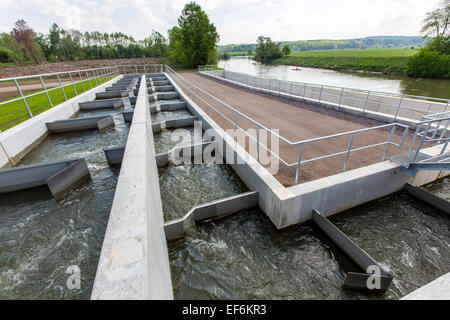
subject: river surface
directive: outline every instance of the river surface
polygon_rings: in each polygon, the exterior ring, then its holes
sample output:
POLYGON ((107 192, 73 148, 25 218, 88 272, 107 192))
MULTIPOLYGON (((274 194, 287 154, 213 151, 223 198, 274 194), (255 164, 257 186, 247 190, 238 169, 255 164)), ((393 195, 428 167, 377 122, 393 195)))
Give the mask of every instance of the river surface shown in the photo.
POLYGON ((439 98, 446 99, 450 99, 450 80, 436 79, 413 78, 402 76, 341 72, 332 70, 313 68, 301 67, 301 71, 294 71, 292 66, 280 65, 265 65, 255 61, 248 57, 232 57, 228 60, 220 60, 218 66, 226 70, 254 75, 261 77, 291 81, 302 82, 368 90, 393 93, 406 94, 439 98))

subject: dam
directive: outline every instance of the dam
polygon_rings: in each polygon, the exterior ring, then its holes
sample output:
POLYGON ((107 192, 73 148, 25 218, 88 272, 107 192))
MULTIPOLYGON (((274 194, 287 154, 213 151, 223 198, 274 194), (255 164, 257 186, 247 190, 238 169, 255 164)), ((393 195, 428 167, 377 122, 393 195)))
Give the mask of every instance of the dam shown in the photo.
MULTIPOLYGON (((449 115, 447 101, 402 97, 289 83, 221 71, 204 71, 197 73, 178 73, 166 65, 116 67, 111 71, 110 80, 47 110, 0 134, 0 199, 3 251, 0 257, 0 285, 3 289, 0 298, 120 299, 399 299, 438 278, 448 281, 449 235, 448 173, 450 162, 447 149, 449 115), (77 265, 81 275, 81 289, 66 288, 67 269, 77 265), (380 289, 365 290, 369 265, 379 268, 380 289), (33 172, 39 178, 22 180, 24 172, 33 172)), ((438 286, 432 291, 445 296, 445 287, 438 286)))

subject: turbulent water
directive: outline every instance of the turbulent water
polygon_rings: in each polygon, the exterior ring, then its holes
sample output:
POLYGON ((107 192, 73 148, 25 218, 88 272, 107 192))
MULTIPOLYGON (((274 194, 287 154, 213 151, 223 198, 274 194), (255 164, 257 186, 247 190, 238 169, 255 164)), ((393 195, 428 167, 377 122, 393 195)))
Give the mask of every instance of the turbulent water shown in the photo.
MULTIPOLYGON (((121 110, 112 114, 116 126, 101 135, 97 130, 92 130, 58 134, 51 134, 23 159, 19 165, 79 157, 86 159, 92 179, 81 187, 74 190, 62 201, 55 201, 46 187, 36 188, 0 195, 0 299, 89 299, 114 193, 118 174, 109 168, 102 148, 125 145, 129 129, 128 125, 124 123, 121 110), (77 265, 81 272, 81 290, 69 290, 65 284, 70 274, 65 273, 70 265, 77 265)), ((112 113, 105 111, 81 112, 80 117, 93 116, 112 113)))
POLYGON ((246 188, 232 169, 228 166, 223 164, 219 165, 213 164, 187 164, 177 166, 171 165, 159 169, 160 187, 164 216, 166 221, 182 217, 185 214, 194 206, 197 201, 200 204, 223 198, 245 192, 246 188))
MULTIPOLYGON (((181 299, 397 299, 417 288, 409 283, 395 278, 387 293, 374 295, 341 290, 341 284, 347 271, 361 271, 312 223, 290 227, 278 232, 266 216, 258 209, 244 211, 220 220, 200 224, 188 230, 186 238, 168 243, 175 298, 181 299)), ((333 222, 384 267, 398 276, 416 284, 423 285, 450 271, 449 219, 441 212, 413 199, 401 192, 358 207, 334 217, 333 222)))
MULTIPOLYGON (((229 217, 197 224, 186 231, 186 237, 168 243, 174 294, 177 299, 397 299, 415 289, 411 282, 421 286, 450 271, 449 218, 441 212, 411 197, 402 191, 331 217, 331 221, 396 277, 387 293, 374 295, 341 290, 341 283, 348 271, 361 271, 312 223, 293 226, 280 231, 276 229, 266 215, 256 208, 237 213, 229 217)), ((93 179, 74 191, 62 201, 56 202, 46 188, 37 188, 0 196, 0 299, 89 299, 118 175, 116 171, 109 169, 102 148, 125 144, 129 128, 119 111, 113 114, 116 127, 101 135, 97 130, 51 135, 25 157, 21 164, 85 156, 93 179), (80 266, 82 282, 80 290, 68 290, 66 268, 72 265, 80 266)), ((165 221, 177 218, 188 212, 196 202, 203 203, 247 191, 246 187, 229 166, 209 164, 170 166, 158 169, 165 221)), ((172 141, 174 130, 164 130, 155 136, 156 153, 166 152, 173 148, 180 140, 172 141)), ((450 178, 426 186, 428 190, 449 200, 450 178)), ((171 112, 159 112, 152 116, 152 123, 191 115, 187 110, 171 112)), ((201 132, 192 128, 177 130, 185 139, 185 144, 201 141, 201 132)), ((82 117, 110 113, 103 111, 79 114, 82 117)))
POLYGON ((201 130, 194 130, 194 127, 187 127, 185 128, 171 129, 165 130, 167 129, 162 130, 160 133, 154 134, 154 140, 155 144, 156 154, 168 152, 175 147, 201 143, 203 138, 201 130))

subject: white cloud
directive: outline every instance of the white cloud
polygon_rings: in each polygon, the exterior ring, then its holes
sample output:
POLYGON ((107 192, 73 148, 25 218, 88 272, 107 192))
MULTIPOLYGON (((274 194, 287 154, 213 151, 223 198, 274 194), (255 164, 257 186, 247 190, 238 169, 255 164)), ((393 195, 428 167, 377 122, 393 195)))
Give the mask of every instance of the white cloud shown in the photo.
MULTIPOLYGON (((361 37, 373 35, 418 35, 425 13, 437 7, 441 0, 339 0, 277 0, 197 0, 216 26, 221 37, 221 43, 235 43, 254 42, 259 35, 271 36, 275 41, 325 38, 334 39, 361 37)), ((37 31, 46 32, 53 21, 65 28, 74 28, 83 31, 93 31, 112 32, 121 31, 137 39, 141 39, 148 35, 151 29, 155 29, 165 34, 168 29, 177 23, 177 19, 188 0, 37 0, 33 1, 17 0, 0 0, 0 19, 3 27, 9 30, 17 19, 23 18, 37 31)))

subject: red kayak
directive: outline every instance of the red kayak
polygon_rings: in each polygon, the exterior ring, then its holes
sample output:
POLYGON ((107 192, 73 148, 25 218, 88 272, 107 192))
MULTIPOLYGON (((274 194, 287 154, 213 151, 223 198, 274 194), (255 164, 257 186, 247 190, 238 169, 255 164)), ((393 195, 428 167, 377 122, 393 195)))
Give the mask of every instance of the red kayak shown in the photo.
POLYGON ((291 70, 295 71, 301 71, 301 69, 299 68, 296 68, 291 70))

